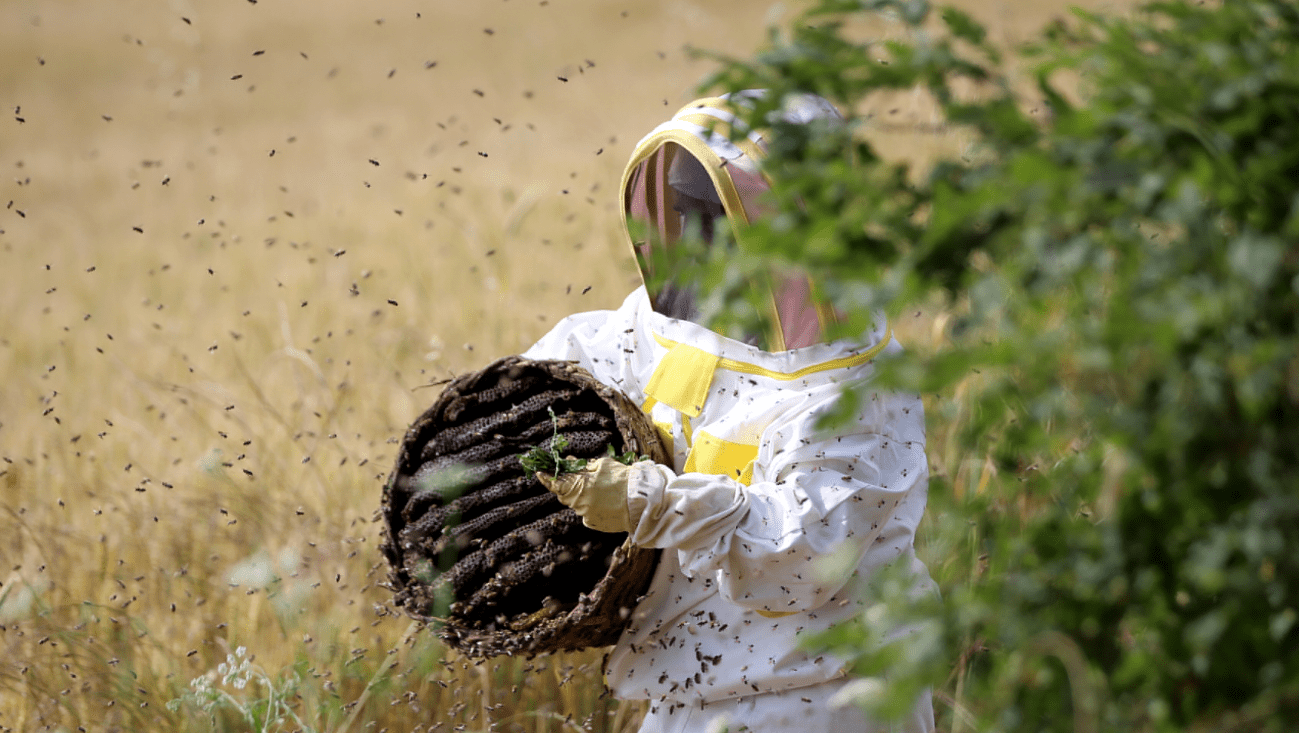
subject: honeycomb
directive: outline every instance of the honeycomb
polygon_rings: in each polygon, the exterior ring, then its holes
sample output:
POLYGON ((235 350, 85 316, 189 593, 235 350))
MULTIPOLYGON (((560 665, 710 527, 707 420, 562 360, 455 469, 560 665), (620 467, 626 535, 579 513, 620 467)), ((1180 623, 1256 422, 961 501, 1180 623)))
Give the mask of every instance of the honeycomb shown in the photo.
POLYGON ((653 573, 658 551, 633 546, 624 535, 591 530, 521 467, 518 456, 536 444, 549 447, 557 434, 569 441, 564 453, 581 458, 598 458, 611 447, 619 454, 629 450, 665 464, 671 461, 651 421, 627 398, 570 362, 529 360, 512 355, 450 382, 435 402, 408 429, 383 493, 384 553, 390 565, 389 581, 397 605, 410 615, 426 622, 459 652, 474 657, 563 651, 614 644, 653 573))

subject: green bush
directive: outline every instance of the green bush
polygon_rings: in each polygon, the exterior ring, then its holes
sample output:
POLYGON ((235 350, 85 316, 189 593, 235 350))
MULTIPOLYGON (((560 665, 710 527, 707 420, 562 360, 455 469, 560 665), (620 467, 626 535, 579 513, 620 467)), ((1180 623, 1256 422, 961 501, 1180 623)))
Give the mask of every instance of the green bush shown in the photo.
MULTIPOLYGON (((1007 65, 974 20, 951 8, 933 12, 922 0, 820 1, 750 61, 727 59, 711 90, 772 89, 748 119, 772 130, 773 215, 742 238, 741 257, 715 257, 701 274, 728 297, 710 304, 721 328, 763 309, 745 301, 745 281, 773 265, 800 264, 850 318, 843 333, 859 332, 876 308, 931 301, 938 292, 957 312, 950 349, 882 364, 881 380, 945 400, 964 379, 974 402, 955 435, 962 453, 994 460, 998 474, 985 491, 956 502, 941 476, 930 486, 938 511, 930 526, 967 537, 958 572, 944 571, 943 606, 917 610, 890 603, 819 641, 855 658, 860 672, 890 675, 875 704, 886 712, 910 690, 932 684, 950 704, 937 707, 954 729, 1037 731, 1299 730, 1299 192, 1299 6, 1291 0, 1239 0, 1211 6, 1156 2, 1123 19, 1085 13, 1049 28, 1014 60, 1035 84, 1012 84, 1007 65), (936 101, 948 124, 973 134, 970 154, 922 173, 883 160, 866 140, 874 119, 858 112, 875 93, 920 87, 936 101), (789 125, 769 116, 785 94, 813 91, 849 111, 845 125, 789 125), (852 14, 886 12, 910 29, 906 41, 860 42, 847 33, 852 14), (900 612, 928 629, 907 645, 881 645, 874 633, 900 612), (1081 80, 1081 104, 1059 90, 1070 74, 1081 80)), ((946 428, 942 409, 931 413, 930 429, 946 428)))

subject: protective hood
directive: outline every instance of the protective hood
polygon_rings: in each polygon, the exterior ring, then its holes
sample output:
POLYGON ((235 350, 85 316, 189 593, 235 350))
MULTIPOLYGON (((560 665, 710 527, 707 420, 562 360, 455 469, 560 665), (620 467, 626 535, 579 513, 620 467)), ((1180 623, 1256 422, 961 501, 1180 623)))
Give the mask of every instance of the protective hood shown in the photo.
MULTIPOLYGON (((761 215, 759 197, 770 185, 761 167, 767 144, 761 132, 752 130, 733 142, 730 132, 744 124, 737 116, 738 110, 766 93, 760 89, 692 101, 638 142, 624 172, 621 194, 624 228, 648 287, 656 249, 672 250, 682 239, 689 216, 698 219, 704 241, 711 241, 714 222, 727 221, 738 238, 750 222, 761 215), (632 231, 648 234, 633 242, 632 231)), ((836 316, 831 308, 814 300, 812 284, 802 272, 784 272, 751 286, 768 290, 770 332, 749 338, 750 343, 771 353, 826 342, 826 332, 836 316)), ((704 295, 697 284, 672 281, 648 292, 655 310, 671 317, 698 322, 697 304, 704 295)), ((839 114, 829 102, 812 94, 789 98, 779 114, 784 121, 804 124, 816 119, 840 119, 839 114)))

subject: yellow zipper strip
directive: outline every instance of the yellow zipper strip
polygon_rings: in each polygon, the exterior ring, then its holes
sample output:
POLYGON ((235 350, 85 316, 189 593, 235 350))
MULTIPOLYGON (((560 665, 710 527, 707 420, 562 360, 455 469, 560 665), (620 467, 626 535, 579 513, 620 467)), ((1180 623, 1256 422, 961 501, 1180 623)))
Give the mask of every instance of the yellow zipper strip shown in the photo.
MULTIPOLYGON (((813 365, 791 372, 779 372, 752 364, 727 358, 721 358, 717 368, 734 372, 760 376, 783 381, 792 381, 818 372, 862 365, 874 359, 888 344, 892 337, 891 326, 887 326, 884 337, 879 344, 860 354, 844 357, 813 365)), ((669 349, 678 343, 654 333, 654 339, 662 346, 669 349)))

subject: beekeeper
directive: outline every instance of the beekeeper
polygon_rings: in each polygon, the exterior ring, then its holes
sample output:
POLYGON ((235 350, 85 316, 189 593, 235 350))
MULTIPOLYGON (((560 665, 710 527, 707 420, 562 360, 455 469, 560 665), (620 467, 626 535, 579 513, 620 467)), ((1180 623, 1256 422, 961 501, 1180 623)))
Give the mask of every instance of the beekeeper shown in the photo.
MULTIPOLYGON (((852 420, 828 433, 816 429, 817 417, 834 404, 844 384, 869 381, 873 361, 902 350, 884 317, 859 339, 828 341, 823 337, 835 311, 816 301, 806 275, 792 270, 771 279, 772 329, 742 341, 721 336, 698 323, 699 284, 672 280, 652 293, 642 285, 617 310, 581 313, 566 318, 524 355, 530 358, 572 360, 642 405, 673 449, 672 467, 642 461, 628 467, 610 458, 593 461, 585 471, 545 482, 595 530, 629 533, 635 544, 663 549, 654 578, 607 662, 606 681, 618 698, 650 700, 642 732, 740 730, 763 732, 931 731, 933 706, 926 692, 902 726, 875 726, 848 700, 851 682, 841 660, 800 650, 800 637, 862 613, 867 579, 878 569, 898 562, 911 569, 921 589, 933 586, 913 549, 914 534, 925 507, 928 476, 922 406, 917 396, 867 392, 852 420), (856 571, 827 577, 822 557, 849 552, 856 571)), ((628 230, 647 233, 632 245, 645 276, 655 248, 673 248, 691 226, 709 240, 715 226, 731 226, 738 236, 757 214, 759 196, 768 186, 759 167, 766 143, 757 131, 733 143, 727 131, 739 123, 734 111, 761 91, 693 101, 638 142, 622 178, 621 201, 628 230)), ((795 124, 839 117, 828 101, 810 96, 786 102, 782 116, 795 124)))

